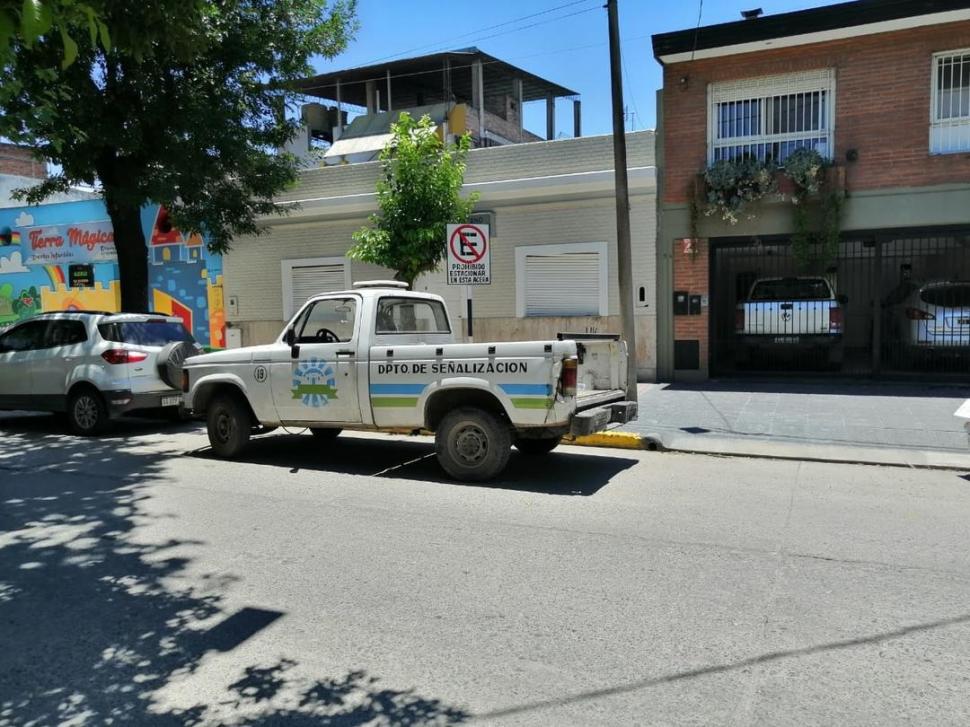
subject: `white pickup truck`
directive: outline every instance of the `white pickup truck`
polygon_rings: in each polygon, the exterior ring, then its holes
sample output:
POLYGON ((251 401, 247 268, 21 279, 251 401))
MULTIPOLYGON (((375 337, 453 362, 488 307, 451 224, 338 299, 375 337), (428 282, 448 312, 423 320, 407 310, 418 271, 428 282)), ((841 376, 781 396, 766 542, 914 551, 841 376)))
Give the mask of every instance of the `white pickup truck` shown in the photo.
POLYGON ((217 455, 230 458, 240 454, 252 436, 279 426, 306 427, 321 440, 332 440, 344 429, 396 432, 435 431, 437 456, 443 469, 455 479, 477 481, 492 478, 505 468, 513 444, 524 454, 544 454, 555 448, 565 434, 584 435, 636 418, 637 406, 624 389, 627 355, 626 344, 611 336, 578 340, 477 343, 456 343, 442 297, 408 291, 402 283, 380 281, 356 284, 353 290, 314 296, 299 310, 274 343, 201 355, 185 360, 182 380, 186 408, 207 417, 209 442, 217 455))
POLYGON ((736 310, 736 358, 738 363, 747 363, 749 359, 765 353, 800 355, 810 354, 821 355, 825 363, 834 368, 841 368, 843 357, 844 306, 848 298, 834 294, 830 283, 824 277, 803 277, 763 278, 754 281, 747 298, 738 304, 736 310))

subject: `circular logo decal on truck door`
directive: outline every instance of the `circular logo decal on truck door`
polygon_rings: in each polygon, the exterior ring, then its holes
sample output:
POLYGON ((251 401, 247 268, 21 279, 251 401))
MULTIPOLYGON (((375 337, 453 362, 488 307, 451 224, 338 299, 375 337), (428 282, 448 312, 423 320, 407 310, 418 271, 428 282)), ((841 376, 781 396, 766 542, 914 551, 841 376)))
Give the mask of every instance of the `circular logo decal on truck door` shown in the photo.
POLYGON ((298 364, 293 373, 292 398, 301 400, 305 406, 318 407, 327 405, 331 399, 337 399, 337 393, 335 379, 335 373, 331 365, 321 359, 311 358, 298 364))

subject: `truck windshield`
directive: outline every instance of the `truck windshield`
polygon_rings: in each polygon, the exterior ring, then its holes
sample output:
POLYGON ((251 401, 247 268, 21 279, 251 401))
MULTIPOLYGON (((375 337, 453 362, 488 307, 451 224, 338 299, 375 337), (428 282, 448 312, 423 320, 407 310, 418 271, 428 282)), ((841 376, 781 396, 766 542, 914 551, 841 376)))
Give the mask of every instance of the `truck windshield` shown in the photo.
POLYGON ((450 334, 450 328, 444 307, 440 302, 431 300, 401 297, 382 297, 378 305, 376 327, 376 334, 429 333, 450 334))
POLYGON ((831 290, 827 282, 823 279, 794 278, 790 279, 765 280, 755 283, 750 296, 751 301, 782 301, 805 300, 823 300, 832 298, 831 290))
POLYGON ((162 346, 174 342, 194 342, 193 338, 181 323, 162 320, 150 320, 146 321, 130 321, 99 324, 98 329, 101 335, 105 340, 123 343, 152 346, 162 346))

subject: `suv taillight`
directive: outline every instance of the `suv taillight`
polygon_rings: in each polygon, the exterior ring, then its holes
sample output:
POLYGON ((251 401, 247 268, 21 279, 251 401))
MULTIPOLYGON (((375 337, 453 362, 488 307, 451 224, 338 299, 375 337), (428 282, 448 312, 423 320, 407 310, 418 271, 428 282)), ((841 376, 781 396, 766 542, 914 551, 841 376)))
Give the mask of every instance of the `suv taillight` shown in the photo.
POLYGON ((843 329, 843 325, 844 317, 842 308, 837 306, 831 306, 829 309, 829 329, 830 333, 841 333, 843 329))
POLYGON ((102 358, 108 363, 113 365, 122 364, 128 364, 141 362, 148 358, 148 353, 137 351, 131 351, 124 349, 110 349, 105 351, 101 354, 102 358))
POLYGON ((905 309, 905 316, 910 320, 934 320, 935 316, 929 312, 915 308, 909 307, 905 309))
POLYGON ((743 307, 739 307, 736 309, 735 320, 735 328, 737 333, 743 332, 745 327, 745 311, 743 307))
POLYGON ((187 370, 183 368, 181 376, 181 389, 183 393, 188 393, 190 388, 189 374, 187 370))
POLYGON ((560 381, 562 396, 575 396, 577 389, 578 367, 578 360, 574 357, 563 359, 563 364, 560 381))

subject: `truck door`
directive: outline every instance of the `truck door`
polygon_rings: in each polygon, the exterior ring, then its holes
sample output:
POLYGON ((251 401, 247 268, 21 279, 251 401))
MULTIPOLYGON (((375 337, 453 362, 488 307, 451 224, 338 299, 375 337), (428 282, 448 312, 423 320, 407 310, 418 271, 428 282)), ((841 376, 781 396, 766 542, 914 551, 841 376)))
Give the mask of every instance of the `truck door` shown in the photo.
POLYGON ((357 348, 360 312, 359 300, 354 297, 337 297, 314 301, 293 323, 294 343, 299 349, 298 358, 292 358, 290 347, 280 346, 270 365, 270 376, 274 404, 281 422, 359 423, 361 419, 357 386, 357 348))

